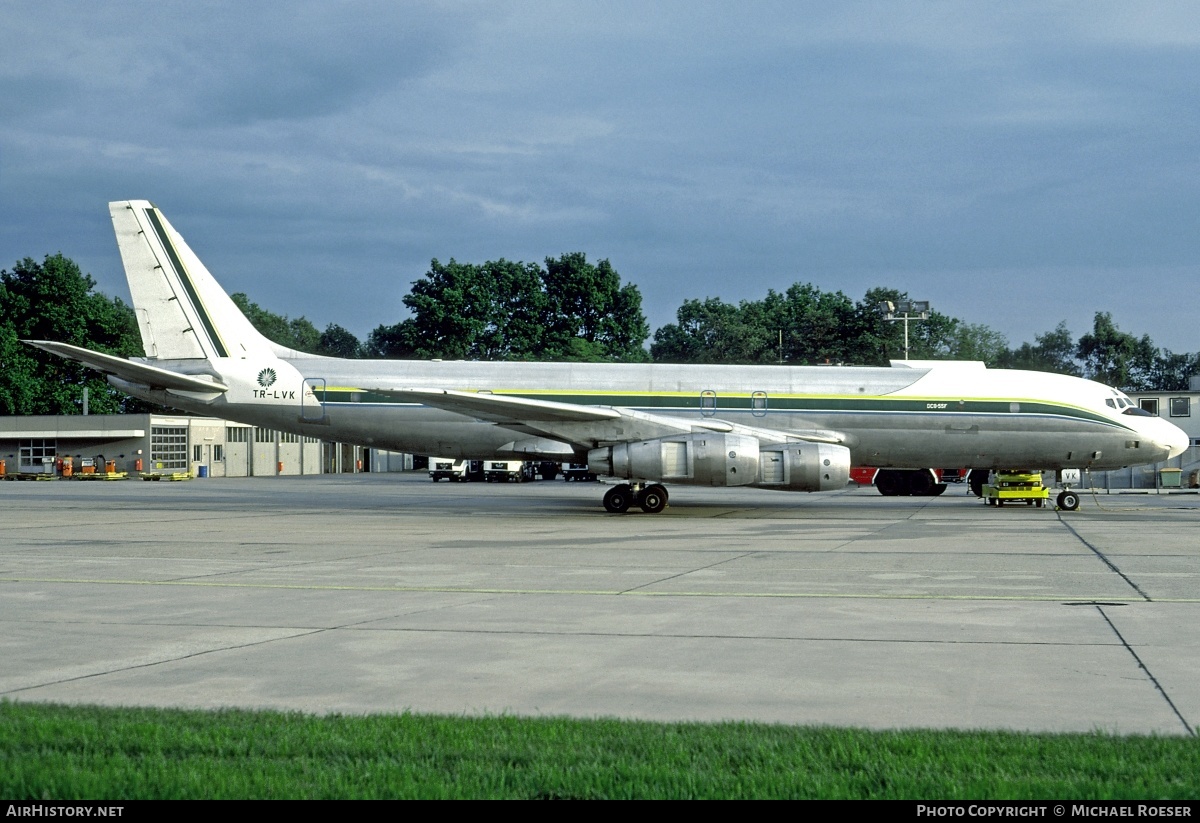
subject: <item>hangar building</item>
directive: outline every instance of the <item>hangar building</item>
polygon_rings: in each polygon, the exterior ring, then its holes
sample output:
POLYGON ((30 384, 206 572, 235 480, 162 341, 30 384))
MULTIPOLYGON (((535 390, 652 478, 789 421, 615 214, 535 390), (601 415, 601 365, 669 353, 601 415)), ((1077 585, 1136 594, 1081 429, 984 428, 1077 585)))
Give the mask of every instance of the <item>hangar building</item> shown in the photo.
POLYGON ((117 472, 189 472, 194 476, 227 477, 295 475, 361 471, 369 465, 371 456, 359 447, 211 418, 149 414, 132 415, 40 415, 0 417, 0 458, 8 474, 59 473, 62 459, 70 456, 75 472, 99 459, 114 461, 117 472))

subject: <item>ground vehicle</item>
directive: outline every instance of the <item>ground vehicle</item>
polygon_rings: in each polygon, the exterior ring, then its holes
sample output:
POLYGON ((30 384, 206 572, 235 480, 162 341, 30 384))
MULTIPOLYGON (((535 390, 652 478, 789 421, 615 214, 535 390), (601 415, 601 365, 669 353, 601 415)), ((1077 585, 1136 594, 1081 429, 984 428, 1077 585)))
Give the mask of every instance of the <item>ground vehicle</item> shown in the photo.
POLYGON ((525 461, 524 470, 526 479, 531 481, 539 479, 546 480, 554 480, 558 476, 560 469, 560 464, 553 461, 525 461))
POLYGON ((1014 472, 997 472, 988 484, 983 485, 983 499, 987 505, 1003 506, 1007 503, 1021 502, 1042 508, 1049 496, 1049 489, 1043 485, 1040 472, 1014 471, 1014 472))
POLYGON ((586 463, 564 463, 562 472, 566 481, 582 481, 593 482, 597 480, 597 476, 590 471, 586 463))
POLYGON ((509 481, 522 482, 527 478, 524 461, 485 461, 484 477, 487 482, 505 482, 509 481))
POLYGON ((429 460, 429 476, 433 482, 443 479, 463 482, 467 480, 469 461, 450 458, 435 457, 431 456, 429 460))
POLYGON ((439 457, 429 457, 429 474, 432 481, 436 482, 443 478, 453 481, 478 481, 484 479, 483 461, 477 460, 461 460, 453 458, 439 457))

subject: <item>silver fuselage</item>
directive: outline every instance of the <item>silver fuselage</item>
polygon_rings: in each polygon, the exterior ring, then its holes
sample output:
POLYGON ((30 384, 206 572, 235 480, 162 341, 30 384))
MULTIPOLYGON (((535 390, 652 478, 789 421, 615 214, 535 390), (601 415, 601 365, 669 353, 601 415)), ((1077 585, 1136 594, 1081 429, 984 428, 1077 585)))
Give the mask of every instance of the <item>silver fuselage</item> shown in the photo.
MULTIPOLYGON (((618 407, 698 421, 713 419, 780 432, 826 430, 839 433, 855 465, 912 468, 929 466, 1039 469, 1082 468, 1107 469, 1159 461, 1184 450, 1187 435, 1166 421, 1112 407, 1111 398, 1120 394, 1093 381, 1059 375, 978 368, 894 368, 345 360, 292 354, 280 360, 280 381, 265 392, 249 381, 259 364, 232 360, 154 362, 182 372, 213 374, 231 387, 217 396, 142 390, 114 380, 123 390, 185 410, 325 439, 413 453, 477 459, 512 456, 501 449, 515 438, 513 428, 420 404, 394 401, 370 388, 416 388, 484 392, 589 406, 618 407)), ((586 457, 586 448, 638 437, 637 431, 621 431, 575 446, 577 461, 586 457)))

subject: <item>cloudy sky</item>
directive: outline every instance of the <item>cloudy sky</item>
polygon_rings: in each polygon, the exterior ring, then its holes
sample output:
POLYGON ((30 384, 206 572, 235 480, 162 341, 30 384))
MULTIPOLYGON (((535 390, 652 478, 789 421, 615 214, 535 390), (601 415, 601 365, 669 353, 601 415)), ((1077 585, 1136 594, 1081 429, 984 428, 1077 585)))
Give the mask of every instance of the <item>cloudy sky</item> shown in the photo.
POLYGON ((652 329, 671 321, 684 298, 756 299, 801 280, 858 299, 872 286, 892 286, 968 322, 989 324, 1017 345, 1065 320, 1076 337, 1089 329, 1095 311, 1111 311, 1120 327, 1177 352, 1199 350, 1197 278, 1200 268, 1200 17, 1193 3, 462 2, 94 3, 6 0, 0 11, 0 266, 60 251, 78 261, 107 294, 128 298, 105 203, 138 197, 155 201, 224 285, 277 312, 345 326, 360 336, 405 316, 401 298, 434 258, 539 260, 573 250, 610 260, 625 280, 639 285, 652 329))

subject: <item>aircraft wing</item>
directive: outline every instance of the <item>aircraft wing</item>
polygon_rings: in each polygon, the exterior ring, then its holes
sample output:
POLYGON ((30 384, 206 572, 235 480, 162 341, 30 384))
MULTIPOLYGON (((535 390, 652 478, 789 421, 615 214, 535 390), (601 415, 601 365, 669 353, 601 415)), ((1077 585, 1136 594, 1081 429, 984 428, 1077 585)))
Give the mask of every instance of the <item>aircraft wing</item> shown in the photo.
POLYGON ((619 411, 606 407, 595 407, 541 400, 453 390, 408 388, 396 389, 372 388, 373 392, 430 406, 501 424, 544 422, 593 422, 609 420, 621 417, 619 411))
POLYGON ((369 388, 373 392, 461 414, 527 434, 533 434, 579 448, 594 448, 598 445, 631 442, 700 431, 730 432, 748 435, 768 443, 804 442, 845 443, 848 436, 836 431, 812 429, 779 430, 747 426, 715 418, 686 418, 645 412, 622 407, 592 406, 487 393, 437 389, 401 388, 369 388))
POLYGON ((64 343, 52 341, 24 340, 27 344, 68 359, 77 361, 95 370, 116 376, 131 383, 147 386, 153 389, 170 389, 197 392, 225 392, 229 388, 213 378, 187 375, 64 343))

